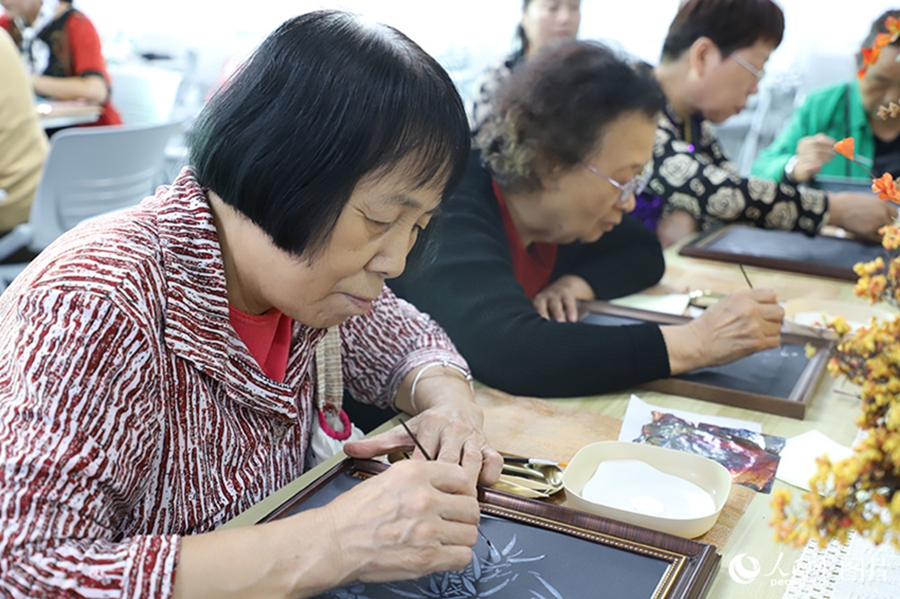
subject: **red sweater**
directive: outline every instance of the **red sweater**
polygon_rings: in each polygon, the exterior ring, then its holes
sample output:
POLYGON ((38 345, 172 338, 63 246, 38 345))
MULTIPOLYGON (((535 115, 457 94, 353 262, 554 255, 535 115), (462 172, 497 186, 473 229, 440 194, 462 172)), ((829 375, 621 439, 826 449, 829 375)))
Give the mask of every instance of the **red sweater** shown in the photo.
MULTIPOLYGON (((204 193, 187 170, 172 185, 128 212, 72 230, 47 249, 11 285, 0 302, 0 518, 0 597, 171 597, 181 536, 213 530, 303 473, 316 383, 310 375, 317 345, 325 331, 293 323, 284 382, 266 376, 230 325, 224 268, 215 225, 204 193)), ((385 288, 369 313, 341 323, 343 381, 355 399, 385 407, 391 404, 402 379, 425 362, 444 359, 466 366, 446 335, 434 322, 385 288)))

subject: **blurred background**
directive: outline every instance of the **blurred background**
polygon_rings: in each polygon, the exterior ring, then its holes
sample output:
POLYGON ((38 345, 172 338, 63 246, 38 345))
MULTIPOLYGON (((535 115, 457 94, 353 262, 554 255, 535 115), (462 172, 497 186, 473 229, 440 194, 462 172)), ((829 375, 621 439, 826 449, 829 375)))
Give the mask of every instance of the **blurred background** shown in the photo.
MULTIPOLYGON (((147 76, 147 67, 178 72, 179 79, 157 77, 154 88, 178 87, 170 117, 189 120, 202 105, 208 90, 237 64, 273 29, 288 17, 319 8, 341 8, 397 27, 433 55, 449 70, 466 100, 474 78, 485 65, 509 51, 521 12, 522 0, 331 0, 257 0, 232 4, 207 0, 158 0, 145 4, 108 0, 76 0, 75 5, 89 16, 100 31, 113 82, 116 105, 127 104, 128 87, 135 87, 134 79, 147 76)), ((894 4, 881 0, 826 3, 821 0, 781 0, 787 23, 785 39, 768 64, 759 95, 752 99, 747 110, 719 127, 723 145, 742 170, 747 171, 758 150, 768 144, 808 88, 851 77, 855 69, 854 58, 873 18, 894 4)), ((581 39, 600 39, 655 65, 666 31, 680 0, 582 0, 581 39)))

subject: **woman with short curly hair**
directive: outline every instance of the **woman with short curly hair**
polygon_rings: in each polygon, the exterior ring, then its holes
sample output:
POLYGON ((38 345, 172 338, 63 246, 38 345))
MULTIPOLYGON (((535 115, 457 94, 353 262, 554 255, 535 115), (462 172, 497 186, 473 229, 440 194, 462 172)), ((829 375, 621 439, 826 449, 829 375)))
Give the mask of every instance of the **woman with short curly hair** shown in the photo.
POLYGON ((432 316, 446 329, 480 381, 511 393, 547 397, 590 395, 611 391, 709 365, 723 363, 778 344, 782 312, 770 290, 756 290, 734 293, 687 326, 594 326, 577 322, 577 299, 608 299, 634 293, 659 281, 665 267, 659 243, 649 229, 628 216, 651 159, 657 116, 665 104, 661 89, 645 67, 628 64, 604 46, 589 42, 569 42, 548 50, 513 73, 499 93, 496 111, 479 133, 462 184, 442 209, 440 245, 434 260, 388 284, 398 293, 432 316))

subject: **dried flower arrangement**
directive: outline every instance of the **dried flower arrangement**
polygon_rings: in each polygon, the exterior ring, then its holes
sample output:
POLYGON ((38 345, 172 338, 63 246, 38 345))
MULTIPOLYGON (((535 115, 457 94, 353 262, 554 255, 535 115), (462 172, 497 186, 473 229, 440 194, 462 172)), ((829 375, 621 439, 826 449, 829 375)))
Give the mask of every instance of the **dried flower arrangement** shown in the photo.
MULTIPOLYGON (((827 324, 840 338, 831 352, 828 369, 835 377, 842 375, 860 387, 861 413, 856 423, 869 434, 856 445, 852 457, 834 464, 826 457, 818 459, 818 471, 810 482, 811 490, 802 496, 806 504, 804 513, 798 514, 790 508, 791 492, 784 489, 775 489, 772 501, 774 512, 772 522, 777 540, 800 545, 813 538, 822 546, 835 537, 845 543, 850 532, 854 531, 878 544, 888 541, 900 550, 900 314, 891 321, 874 322, 853 332, 844 317, 837 317, 827 324)), ((900 308, 900 223, 896 222, 880 229, 888 260, 881 258, 854 266, 859 278, 854 290, 858 296, 868 298, 870 303, 886 302, 900 308)), ((900 191, 889 173, 873 179, 872 190, 881 200, 900 201, 900 191)), ((847 138, 835 144, 835 151, 855 162, 853 138, 847 138)))

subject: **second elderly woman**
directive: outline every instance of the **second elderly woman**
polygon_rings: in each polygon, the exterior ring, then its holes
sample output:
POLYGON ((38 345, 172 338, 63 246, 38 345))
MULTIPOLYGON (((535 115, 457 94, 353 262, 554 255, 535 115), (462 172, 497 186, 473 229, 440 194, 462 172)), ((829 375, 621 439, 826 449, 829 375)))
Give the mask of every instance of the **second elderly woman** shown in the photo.
POLYGON ((440 246, 433 261, 389 283, 396 292, 436 319, 448 332, 480 381, 511 393, 542 396, 593 395, 732 360, 779 344, 782 312, 770 290, 737 291, 688 325, 605 327, 577 323, 576 299, 608 299, 633 293, 656 283, 665 269, 660 244, 648 229, 628 216, 651 159, 657 118, 664 105, 663 93, 649 72, 635 69, 601 45, 588 42, 570 42, 549 49, 515 71, 500 92, 496 111, 483 128, 460 187, 442 209, 440 246))

